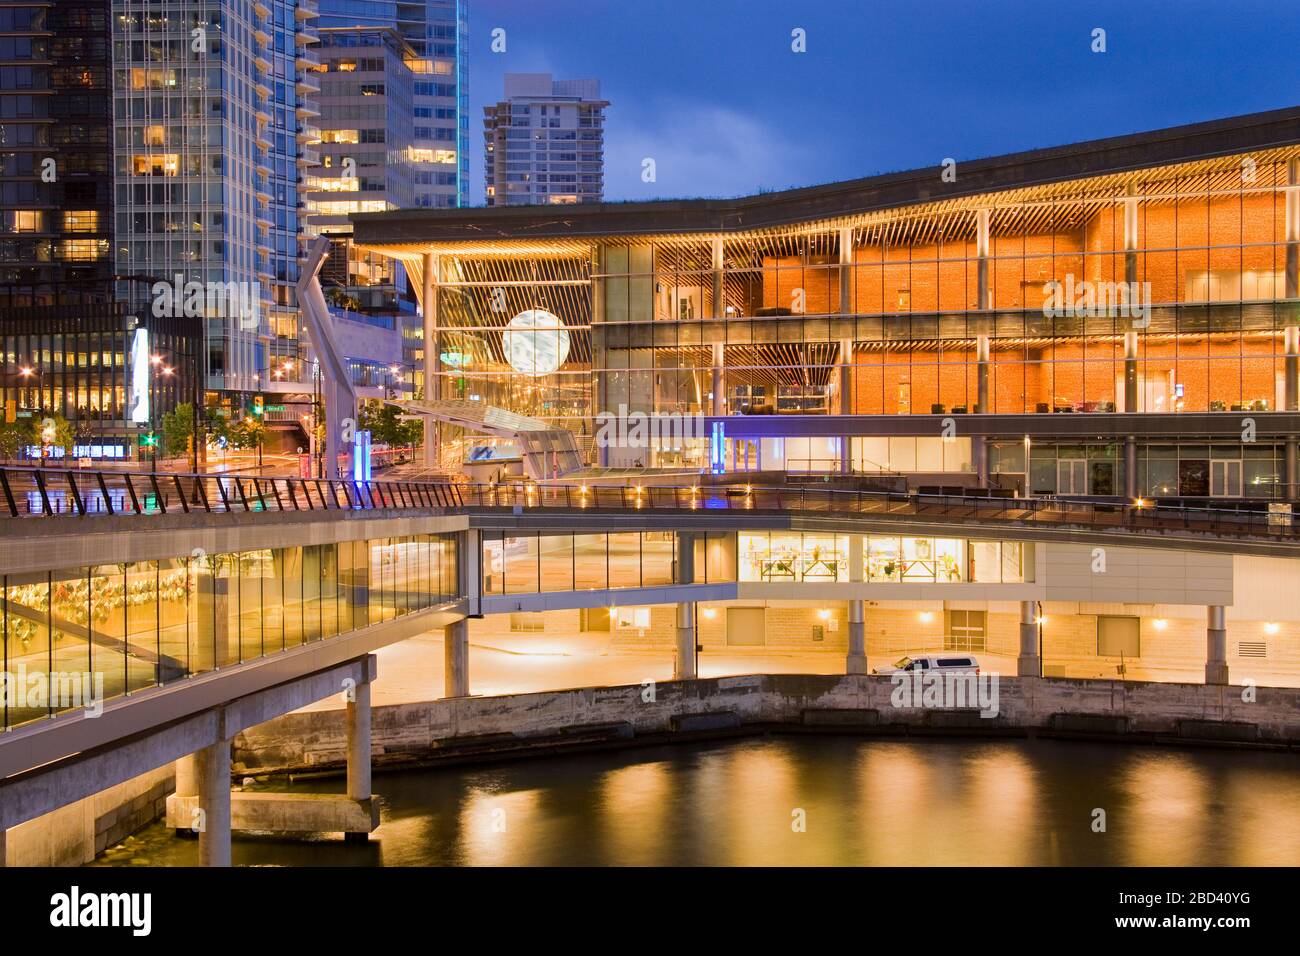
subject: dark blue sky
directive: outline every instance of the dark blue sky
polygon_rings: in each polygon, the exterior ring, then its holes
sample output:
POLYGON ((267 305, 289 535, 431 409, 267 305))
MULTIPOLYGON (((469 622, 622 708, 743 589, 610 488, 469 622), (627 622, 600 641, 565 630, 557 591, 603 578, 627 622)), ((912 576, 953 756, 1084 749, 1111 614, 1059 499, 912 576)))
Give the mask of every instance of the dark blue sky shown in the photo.
POLYGON ((1293 1, 1207 0, 1092 2, 997 0, 846 0, 470 0, 471 197, 482 203, 482 106, 499 98, 505 72, 551 72, 562 78, 597 76, 611 105, 607 112, 605 195, 609 199, 739 195, 937 164, 945 157, 968 159, 1300 104, 1300 6, 1293 1), (791 52, 791 29, 807 30, 807 53, 791 52), (491 30, 506 29, 507 52, 490 52, 491 30), (1106 29, 1107 53, 1092 53, 1092 29, 1106 29), (656 160, 657 182, 641 182, 642 158, 656 160))

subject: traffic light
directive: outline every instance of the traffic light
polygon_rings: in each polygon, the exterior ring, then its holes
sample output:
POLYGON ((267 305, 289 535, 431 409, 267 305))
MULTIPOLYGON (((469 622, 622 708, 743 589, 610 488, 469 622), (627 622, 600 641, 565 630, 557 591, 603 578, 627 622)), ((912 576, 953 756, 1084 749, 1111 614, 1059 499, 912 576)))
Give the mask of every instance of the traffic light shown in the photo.
POLYGON ((258 395, 253 398, 253 404, 252 413, 254 417, 259 418, 263 417, 265 409, 263 396, 258 395))
POLYGON ((144 434, 141 438, 141 443, 142 447, 149 447, 153 448, 158 446, 158 437, 154 432, 144 434))

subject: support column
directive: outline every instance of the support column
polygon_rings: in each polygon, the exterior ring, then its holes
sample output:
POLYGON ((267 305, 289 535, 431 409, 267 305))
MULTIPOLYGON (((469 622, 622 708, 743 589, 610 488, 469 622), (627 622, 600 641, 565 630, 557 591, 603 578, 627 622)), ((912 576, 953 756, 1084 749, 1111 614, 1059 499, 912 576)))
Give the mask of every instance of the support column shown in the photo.
POLYGON ((1285 290, 1287 300, 1300 298, 1300 159, 1290 159, 1288 163, 1288 185, 1285 191, 1285 213, 1286 267, 1285 290))
MULTIPOLYGON (((674 662, 674 679, 694 679, 697 675, 696 603, 692 601, 678 603, 676 610, 676 636, 674 662)), ((688 532, 678 532, 676 544, 676 569, 675 582, 680 585, 688 585, 695 582, 695 536, 688 532)))
POLYGON ((989 401, 991 357, 991 343, 989 334, 980 334, 976 336, 977 388, 976 401, 974 409, 975 413, 987 413, 991 411, 989 401))
POLYGON ((223 867, 231 865, 231 741, 225 740, 196 752, 193 756, 194 773, 200 808, 203 812, 202 828, 198 834, 199 866, 223 867))
POLYGON ((853 227, 842 227, 839 231, 839 248, 838 252, 839 272, 839 306, 838 310, 841 315, 852 315, 855 311, 852 295, 852 269, 854 261, 853 234, 853 227))
POLYGON ((724 240, 716 237, 712 242, 712 283, 713 297, 711 313, 713 318, 725 318, 724 261, 724 240))
POLYGON ((713 343, 712 348, 712 402, 712 416, 723 416, 727 414, 726 409, 725 382, 724 373, 725 355, 723 343, 713 343))
MULTIPOLYGON (((839 371, 839 415, 853 415, 853 380, 854 343, 852 339, 840 340, 839 347, 840 364, 839 371)), ((852 456, 852 435, 842 431, 840 438, 840 471, 844 474, 851 474, 853 469, 852 456)))
MULTIPOLYGON (((354 698, 346 703, 347 759, 346 775, 348 798, 360 802, 369 802, 372 797, 372 738, 371 715, 371 686, 369 680, 355 685, 354 698)), ((368 839, 368 832, 345 832, 345 842, 365 843, 368 839)))
POLYGON ((470 695, 468 667, 468 619, 463 619, 444 627, 444 696, 448 698, 465 697, 470 695))
POLYGON ((1224 606, 1207 606, 1207 630, 1205 680, 1206 685, 1225 685, 1229 683, 1228 666, 1226 660, 1227 634, 1226 629, 1225 610, 1224 606))
POLYGON ((693 679, 697 677, 697 642, 695 626, 695 616, 696 606, 695 602, 682 602, 676 606, 676 638, 674 662, 674 680, 693 679))
POLYGON ((1131 413, 1139 411, 1138 380, 1138 332, 1130 330, 1124 333, 1124 412, 1131 413))
POLYGON ((1138 497, 1137 443, 1134 436, 1129 436, 1125 438, 1124 449, 1124 478, 1125 496, 1131 500, 1138 497))
POLYGON ((865 646, 865 625, 864 600, 848 600, 848 652, 846 662, 846 673, 852 675, 862 675, 867 673, 867 666, 865 646))
POLYGON ((1287 500, 1293 501, 1300 497, 1300 443, 1295 436, 1291 436, 1286 439, 1284 451, 1285 456, 1284 467, 1284 476, 1286 485, 1285 496, 1287 500))
MULTIPOLYGON (((1137 280, 1138 271, 1137 266, 1139 211, 1139 201, 1136 194, 1136 187, 1131 184, 1127 187, 1127 194, 1123 202, 1123 245, 1125 252, 1125 281, 1132 289, 1137 280)), ((1136 297, 1132 297, 1129 302, 1137 302, 1136 297)))
POLYGON ((1022 677, 1027 676, 1037 677, 1042 675, 1042 668, 1038 645, 1038 629, 1035 601, 1020 601, 1020 623, 1019 627, 1020 647, 1017 665, 1017 674, 1022 677))
MULTIPOLYGON (((423 363, 424 401, 435 401, 439 397, 438 376, 440 369, 440 359, 438 343, 437 282, 438 257, 431 253, 425 253, 423 257, 423 363)), ((426 416, 423 423, 424 433, 423 463, 426 468, 434 469, 438 466, 439 444, 439 433, 438 424, 426 416)))
POLYGON ((1300 410, 1300 327, 1290 326, 1284 329, 1285 366, 1284 371, 1284 409, 1290 411, 1300 410))
POLYGON ((977 222, 976 251, 978 271, 978 299, 976 309, 981 310, 991 310, 993 306, 992 286, 989 267, 990 247, 990 209, 977 209, 977 222))

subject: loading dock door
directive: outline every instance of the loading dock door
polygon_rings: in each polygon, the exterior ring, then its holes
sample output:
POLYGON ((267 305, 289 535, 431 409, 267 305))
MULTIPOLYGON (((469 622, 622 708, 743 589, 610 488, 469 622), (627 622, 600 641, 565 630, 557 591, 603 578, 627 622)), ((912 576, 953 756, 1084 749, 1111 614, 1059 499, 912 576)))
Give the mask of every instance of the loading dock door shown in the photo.
POLYGON ((727 638, 726 642, 728 646, 761 646, 765 644, 765 609, 761 607, 728 607, 727 612, 727 638))

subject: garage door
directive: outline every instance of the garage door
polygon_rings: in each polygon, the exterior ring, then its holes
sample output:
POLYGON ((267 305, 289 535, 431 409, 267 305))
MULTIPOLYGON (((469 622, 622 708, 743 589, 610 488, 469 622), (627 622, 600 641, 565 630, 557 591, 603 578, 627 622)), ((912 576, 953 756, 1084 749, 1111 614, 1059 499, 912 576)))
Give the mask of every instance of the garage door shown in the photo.
POLYGON ((752 646, 765 644, 765 609, 761 607, 729 607, 727 611, 727 646, 752 646))

